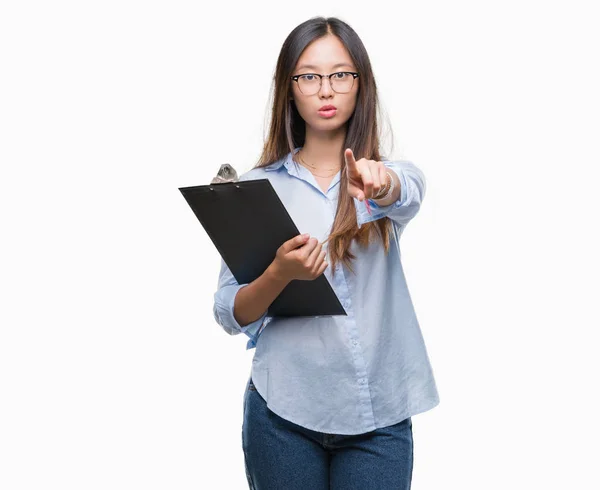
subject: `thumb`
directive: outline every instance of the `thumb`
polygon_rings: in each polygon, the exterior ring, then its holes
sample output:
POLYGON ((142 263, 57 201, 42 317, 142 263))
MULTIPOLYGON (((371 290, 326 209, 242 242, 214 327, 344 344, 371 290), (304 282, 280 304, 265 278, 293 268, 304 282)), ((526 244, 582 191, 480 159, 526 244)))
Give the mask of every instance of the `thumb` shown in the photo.
POLYGON ((299 247, 305 243, 309 238, 311 234, 305 234, 296 236, 284 243, 283 246, 284 253, 287 253, 299 247))

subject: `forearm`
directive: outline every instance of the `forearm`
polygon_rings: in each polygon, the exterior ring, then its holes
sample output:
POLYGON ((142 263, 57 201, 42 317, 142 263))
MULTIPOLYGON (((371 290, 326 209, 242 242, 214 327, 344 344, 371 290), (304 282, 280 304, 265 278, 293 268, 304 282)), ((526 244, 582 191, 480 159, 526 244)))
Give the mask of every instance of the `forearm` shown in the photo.
POLYGON ((240 289, 237 293, 234 300, 234 316, 236 321, 243 327, 257 320, 263 315, 289 282, 277 276, 271 264, 264 273, 255 280, 240 289))
POLYGON ((386 197, 382 199, 374 199, 372 200, 380 206, 387 206, 393 203, 399 199, 401 191, 401 187, 400 180, 397 174, 391 169, 387 168, 387 172, 392 176, 393 182, 393 188, 390 194, 386 197))

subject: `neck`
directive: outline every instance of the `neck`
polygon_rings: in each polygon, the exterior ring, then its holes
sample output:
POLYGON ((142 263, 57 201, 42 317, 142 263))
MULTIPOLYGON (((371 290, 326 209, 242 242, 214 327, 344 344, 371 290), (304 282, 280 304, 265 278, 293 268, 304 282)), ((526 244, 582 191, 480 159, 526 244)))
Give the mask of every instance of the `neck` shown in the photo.
POLYGON ((299 152, 306 163, 313 165, 316 171, 322 170, 325 174, 327 169, 340 168, 342 158, 344 150, 343 146, 346 134, 345 127, 339 128, 339 130, 324 132, 316 132, 307 125, 305 142, 302 148, 299 152))

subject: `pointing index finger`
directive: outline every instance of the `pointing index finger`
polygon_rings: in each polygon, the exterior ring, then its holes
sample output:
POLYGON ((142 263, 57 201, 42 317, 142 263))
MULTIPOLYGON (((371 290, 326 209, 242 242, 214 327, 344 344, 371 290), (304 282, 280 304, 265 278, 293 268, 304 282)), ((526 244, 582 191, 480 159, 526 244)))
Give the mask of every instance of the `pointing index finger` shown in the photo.
POLYGON ((352 149, 348 148, 345 149, 344 155, 346 162, 347 165, 350 166, 351 170, 356 170, 356 161, 354 157, 352 149))

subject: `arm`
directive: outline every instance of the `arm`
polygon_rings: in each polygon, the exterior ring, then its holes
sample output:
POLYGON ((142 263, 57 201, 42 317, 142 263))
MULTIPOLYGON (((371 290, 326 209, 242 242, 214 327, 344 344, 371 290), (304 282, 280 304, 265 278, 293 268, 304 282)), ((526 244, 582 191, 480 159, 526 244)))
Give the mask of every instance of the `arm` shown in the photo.
POLYGON ((385 166, 393 173, 395 186, 390 197, 378 200, 370 199, 372 215, 367 214, 365 201, 361 202, 355 199, 357 210, 357 221, 362 224, 387 216, 398 225, 405 225, 418 213, 426 191, 426 181, 423 173, 418 167, 408 160, 400 160, 398 161, 384 161, 385 166))
POLYGON ((256 321, 264 316, 272 302, 277 298, 289 282, 276 277, 273 271, 273 267, 270 265, 264 273, 251 283, 241 287, 234 299, 234 318, 240 325, 245 326, 256 321))
POLYGON ((276 275, 272 266, 269 266, 265 272, 255 280, 248 284, 239 284, 223 260, 221 258, 221 269, 218 284, 218 288, 214 295, 213 315, 216 321, 229 335, 246 334, 250 339, 247 348, 253 347, 261 330, 271 321, 272 317, 267 316, 268 308, 289 282, 279 279, 276 275))

